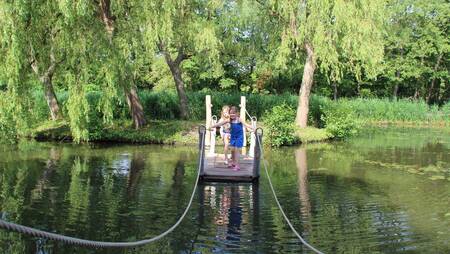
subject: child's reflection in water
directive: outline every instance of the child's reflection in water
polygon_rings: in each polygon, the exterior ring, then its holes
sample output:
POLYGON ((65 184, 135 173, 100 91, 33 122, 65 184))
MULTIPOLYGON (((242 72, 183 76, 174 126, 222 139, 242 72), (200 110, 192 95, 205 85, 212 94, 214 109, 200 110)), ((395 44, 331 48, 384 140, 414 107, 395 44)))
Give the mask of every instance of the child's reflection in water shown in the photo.
POLYGON ((223 192, 220 196, 220 205, 218 213, 215 217, 215 222, 218 227, 217 240, 222 241, 240 241, 240 229, 242 221, 242 208, 240 205, 240 196, 239 192, 238 187, 234 186, 225 186, 223 192))

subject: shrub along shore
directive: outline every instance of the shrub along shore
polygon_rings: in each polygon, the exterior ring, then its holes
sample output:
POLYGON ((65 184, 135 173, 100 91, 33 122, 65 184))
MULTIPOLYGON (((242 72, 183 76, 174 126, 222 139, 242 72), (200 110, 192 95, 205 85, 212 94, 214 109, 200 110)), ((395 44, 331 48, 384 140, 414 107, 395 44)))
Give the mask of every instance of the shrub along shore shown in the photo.
MULTIPOLYGON (((297 104, 297 96, 288 94, 278 95, 268 95, 248 94, 247 99, 247 109, 251 115, 258 117, 260 125, 264 126, 266 135, 265 141, 274 146, 278 146, 345 138, 355 134, 363 125, 384 125, 391 124, 411 126, 450 126, 450 102, 440 107, 427 105, 425 102, 419 101, 380 99, 365 98, 332 100, 318 96, 312 96, 310 102, 309 123, 310 127, 303 129, 297 129, 293 123, 297 104)), ((150 120, 147 126, 139 130, 134 130, 130 120, 125 117, 129 115, 126 103, 118 100, 114 107, 114 121, 110 123, 103 123, 102 116, 98 110, 101 94, 97 92, 91 92, 88 99, 90 108, 89 121, 89 141, 96 142, 114 142, 168 144, 189 144, 196 143, 197 137, 197 126, 204 123, 205 113, 204 99, 206 94, 211 94, 213 102, 213 114, 218 115, 222 105, 236 105, 240 100, 240 94, 192 92, 188 94, 190 110, 190 121, 178 121, 180 113, 177 95, 173 92, 151 92, 145 91, 139 94, 146 114, 146 118, 150 120)), ((37 98, 41 94, 36 94, 35 115, 36 123, 32 129, 27 135, 40 140, 71 140, 70 124, 66 120, 49 121, 47 105, 37 98)), ((58 96, 64 106, 67 95, 63 93, 58 96)))

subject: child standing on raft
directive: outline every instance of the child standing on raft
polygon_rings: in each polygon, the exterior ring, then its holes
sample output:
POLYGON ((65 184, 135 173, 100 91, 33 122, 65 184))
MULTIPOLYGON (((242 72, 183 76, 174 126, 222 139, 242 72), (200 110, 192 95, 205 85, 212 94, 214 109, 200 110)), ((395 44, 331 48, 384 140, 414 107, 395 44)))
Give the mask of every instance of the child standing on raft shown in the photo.
POLYGON ((222 122, 222 121, 210 127, 213 128, 221 126, 230 123, 230 144, 232 159, 232 163, 228 167, 233 169, 235 171, 240 171, 239 158, 240 151, 244 144, 243 143, 244 127, 246 127, 253 131, 253 127, 250 125, 240 121, 239 115, 237 107, 233 106, 229 110, 230 119, 222 122))

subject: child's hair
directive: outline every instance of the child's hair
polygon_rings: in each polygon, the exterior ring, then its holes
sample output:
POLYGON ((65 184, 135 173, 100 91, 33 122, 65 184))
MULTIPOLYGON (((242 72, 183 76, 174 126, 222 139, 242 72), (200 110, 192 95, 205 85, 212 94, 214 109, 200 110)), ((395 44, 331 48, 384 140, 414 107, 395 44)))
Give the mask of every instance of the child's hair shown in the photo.
POLYGON ((230 106, 226 105, 225 104, 222 108, 221 114, 221 118, 224 119, 229 118, 229 116, 230 106), (228 117, 225 116, 225 113, 228 113, 228 117))

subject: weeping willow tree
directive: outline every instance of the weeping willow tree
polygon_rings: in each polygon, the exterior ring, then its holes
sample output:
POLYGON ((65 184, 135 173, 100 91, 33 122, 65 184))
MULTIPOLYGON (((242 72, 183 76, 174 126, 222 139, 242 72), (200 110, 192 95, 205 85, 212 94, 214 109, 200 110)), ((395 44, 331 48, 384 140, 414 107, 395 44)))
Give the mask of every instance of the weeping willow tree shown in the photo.
MULTIPOLYGON (((44 4, 44 1, 2 1, 0 7, 1 25, 1 49, 0 53, 5 60, 1 64, 0 71, 2 80, 6 80, 7 87, 1 102, 5 107, 1 109, 0 118, 9 119, 8 123, 12 128, 16 137, 22 133, 28 126, 27 122, 32 114, 31 94, 33 79, 37 76, 42 83, 51 114, 54 119, 59 117, 60 111, 52 84, 52 78, 54 74, 59 56, 56 47, 64 47, 76 52, 73 46, 74 38, 69 38, 75 29, 73 19, 68 19, 62 15, 61 2, 44 4)), ((74 114, 80 118, 86 111, 79 110, 79 100, 73 99, 81 94, 77 92, 70 97, 68 103, 69 114, 72 122, 74 114)), ((79 82, 68 82, 67 85, 71 91, 81 86, 79 82)), ((73 58, 78 56, 69 55, 68 63, 74 63, 73 58)), ((75 121, 75 130, 84 128, 75 121)), ((71 70, 70 66, 65 65, 65 70, 71 70)), ((72 81, 79 80, 79 78, 68 78, 72 81)), ((9 128, 0 128, 4 130, 9 128)), ((78 74, 72 76, 79 76, 78 74)))
POLYGON ((383 56, 383 31, 385 7, 385 1, 355 0, 346 1, 342 0, 288 1, 271 0, 266 2, 258 1, 269 8, 271 13, 281 26, 282 31, 277 61, 284 64, 293 53, 298 60, 303 57, 305 61, 301 86, 299 92, 299 100, 295 122, 300 127, 306 127, 308 118, 310 93, 314 82, 314 75, 318 67, 334 81, 338 81, 342 78, 344 71, 351 71, 359 81, 362 76, 374 78, 379 71, 383 56))
POLYGON ((136 84, 136 78, 142 68, 145 68, 146 58, 151 58, 153 50, 152 48, 146 48, 143 40, 145 36, 143 23, 145 22, 146 12, 146 3, 141 1, 129 1, 119 0, 115 1, 105 0, 94 1, 97 16, 104 26, 103 33, 108 37, 107 49, 108 59, 104 59, 106 63, 102 71, 106 79, 107 86, 103 89, 109 92, 110 97, 115 95, 114 90, 115 86, 121 89, 123 89, 133 122, 135 128, 138 129, 146 124, 143 107, 138 96, 136 84))
POLYGON ((33 71, 43 87, 45 99, 49 108, 52 121, 61 118, 61 111, 53 85, 53 78, 57 70, 58 66, 63 60, 64 54, 59 43, 59 39, 61 28, 61 20, 59 17, 61 14, 58 9, 56 2, 38 1, 29 1, 30 10, 27 27, 27 38, 29 49, 28 60, 33 71))
POLYGON ((37 78, 42 86, 44 93, 44 97, 48 105, 51 118, 54 120, 61 118, 61 110, 55 92, 53 85, 53 78, 57 69, 63 58, 64 54, 60 42, 60 35, 63 28, 61 22, 61 13, 58 8, 57 2, 38 1, 4 2, 0 7, 3 14, 3 42, 4 50, 1 54, 6 58, 10 58, 11 62, 6 62, 4 70, 9 77, 9 91, 14 90, 26 83, 30 83, 37 78), (12 78, 15 72, 17 79, 12 78))
POLYGON ((6 91, 1 92, 0 103, 0 133, 2 136, 2 140, 15 140, 17 136, 26 130, 28 126, 30 113, 29 109, 31 103, 29 89, 30 84, 26 78, 28 61, 27 60, 28 47, 26 30, 29 20, 30 6, 22 2, 0 1, 0 55, 2 59, 0 63, 0 82, 6 83, 6 91))
POLYGON ((72 134, 75 141, 88 140, 89 136, 88 126, 90 122, 89 113, 96 110, 101 112, 106 123, 112 119, 113 100, 117 97, 117 88, 124 90, 136 129, 145 124, 144 114, 133 81, 137 66, 141 66, 136 56, 141 55, 134 49, 143 47, 134 36, 140 31, 135 21, 139 19, 129 19, 128 5, 117 1, 117 8, 125 21, 120 24, 121 36, 115 36, 113 22, 115 18, 110 12, 109 1, 76 1, 60 0, 51 2, 41 1, 1 1, 0 6, 0 54, 4 60, 0 65, 0 82, 7 84, 6 91, 2 92, 0 115, 0 129, 3 137, 10 136, 14 138, 26 127, 28 116, 32 112, 31 95, 33 81, 37 79, 41 82, 52 119, 61 118, 61 110, 53 88, 54 76, 64 89, 68 91, 68 98, 65 104, 72 134), (92 108, 87 99, 88 88, 97 85, 96 89, 103 93, 98 108, 92 108))

